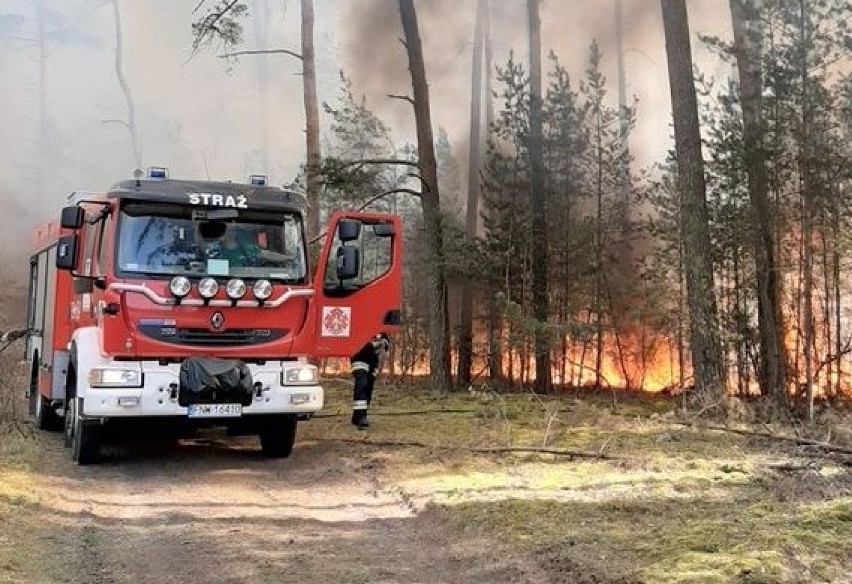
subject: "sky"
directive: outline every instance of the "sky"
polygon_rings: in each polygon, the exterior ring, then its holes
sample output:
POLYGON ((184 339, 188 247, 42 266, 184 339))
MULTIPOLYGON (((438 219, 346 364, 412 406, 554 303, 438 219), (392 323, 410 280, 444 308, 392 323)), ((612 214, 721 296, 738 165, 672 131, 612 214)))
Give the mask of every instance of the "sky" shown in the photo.
MULTIPOLYGON (((104 0, 0 0, 0 157, 6 169, 0 175, 0 195, 7 211, 0 216, 0 256, 21 250, 36 223, 57 216, 66 196, 76 190, 100 191, 132 175, 134 164, 128 131, 116 121, 126 119, 126 105, 114 72, 115 32, 112 4, 104 0), (39 102, 41 73, 36 14, 40 3, 44 12, 46 52, 43 68, 47 151, 41 151, 39 102), (41 168, 44 192, 37 192, 41 168)), ((229 64, 214 46, 192 56, 191 15, 197 0, 119 0, 123 32, 125 72, 135 99, 144 166, 167 166, 172 177, 246 181, 250 174, 267 174, 275 185, 291 181, 304 158, 304 115, 299 61, 289 56, 245 57, 229 64)), ((340 69, 352 79, 355 91, 366 95, 369 106, 388 122, 398 142, 415 139, 411 107, 386 95, 411 93, 396 0, 315 0, 318 99, 333 103, 338 95, 340 69)), ((462 169, 465 165, 470 92, 470 57, 475 0, 416 0, 430 85, 434 126, 446 129, 462 169)), ((670 104, 659 0, 624 0, 627 92, 638 99, 637 125, 631 144, 638 169, 652 164, 670 148, 670 104)), ((542 0, 543 50, 553 49, 576 78, 582 74, 590 42, 597 37, 604 53, 604 68, 616 103, 613 0, 542 0)), ((248 0, 251 21, 246 22, 244 48, 299 48, 300 6, 299 0, 248 0)), ((700 44, 698 33, 731 37, 727 0, 688 0, 695 60, 703 72, 720 78, 731 70, 700 44)), ((510 51, 526 61, 526 3, 522 0, 493 0, 494 65, 504 63, 510 51)), ((320 125, 329 127, 324 113, 320 125)))

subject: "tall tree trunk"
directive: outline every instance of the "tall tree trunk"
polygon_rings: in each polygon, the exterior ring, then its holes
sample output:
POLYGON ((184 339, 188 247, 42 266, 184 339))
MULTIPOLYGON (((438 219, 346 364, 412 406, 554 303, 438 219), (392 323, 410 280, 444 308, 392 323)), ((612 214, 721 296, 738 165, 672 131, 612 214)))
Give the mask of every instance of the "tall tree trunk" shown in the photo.
MULTIPOLYGON (((472 55, 472 70, 469 141, 468 188, 467 196, 465 241, 470 244, 475 240, 477 232, 480 190, 481 144, 482 63, 483 59, 483 32, 485 0, 478 0, 472 55)), ((457 383, 462 384, 470 384, 471 374, 473 339, 473 296, 472 283, 467 283, 461 291, 461 305, 457 383)))
POLYGON ((548 393, 551 387, 550 345, 547 327, 549 312, 548 283, 548 251, 545 184, 543 154, 543 129, 541 63, 541 40, 539 0, 528 0, 529 29, 530 79, 530 142, 529 146, 530 162, 532 228, 531 238, 533 259, 532 272, 533 317, 536 321, 535 348, 536 372, 535 387, 541 393, 548 393))
POLYGON ((624 39, 622 0, 615 0, 616 40, 617 74, 618 87, 619 115, 620 170, 621 176, 619 177, 623 209, 623 228, 626 233, 630 217, 630 180, 628 130, 628 120, 626 86, 624 39))
POLYGON ((760 24, 756 17, 759 0, 730 0, 736 55, 740 81, 740 97, 743 113, 745 152, 752 216, 755 223, 753 245, 756 271, 760 349, 758 379, 762 395, 772 395, 780 405, 786 403, 786 360, 782 326, 779 267, 776 258, 772 210, 770 206, 764 137, 765 131, 762 116, 762 86, 760 68, 760 24))
POLYGON ((807 409, 809 419, 813 419, 814 393, 813 349, 814 345, 813 287, 813 225, 814 215, 812 206, 810 129, 811 119, 810 98, 809 94, 808 51, 810 33, 808 27, 808 8, 806 0, 799 0, 800 16, 800 41, 801 45, 800 64, 802 100, 799 171, 802 206, 803 257, 804 261, 803 288, 804 350, 807 409))
POLYGON ((131 91, 123 72, 123 39, 119 5, 117 0, 112 0, 114 15, 116 41, 115 62, 115 70, 118 82, 123 92, 126 101, 128 112, 127 126, 130 134, 134 159, 134 163, 138 169, 142 167, 142 155, 138 135, 136 123, 135 108, 131 91))
MULTIPOLYGON (((261 144, 260 151, 261 158, 260 163, 261 167, 260 171, 265 175, 269 170, 269 103, 270 93, 268 85, 269 73, 269 55, 262 54, 257 56, 257 77, 260 107, 259 120, 261 144)), ((251 19, 254 27, 256 50, 268 49, 268 36, 270 16, 269 0, 253 0, 253 10, 255 17, 251 19)))
POLYGON ((720 346, 717 311, 714 289, 704 167, 696 94, 692 65, 690 34, 685 0, 661 0, 665 34, 676 147, 679 189, 682 199, 686 275, 687 279, 687 301, 690 317, 690 344, 697 392, 706 401, 720 400, 724 390, 724 368, 720 346))
POLYGON ((39 121, 38 151, 36 173, 36 192, 41 201, 45 195, 45 177, 47 169, 47 121, 47 57, 45 31, 45 4, 47 0, 37 0, 36 9, 39 53, 39 89, 38 93, 39 121))
POLYGON ((308 219, 308 237, 313 238, 319 235, 320 229, 320 199, 321 181, 320 170, 321 160, 319 114, 316 85, 316 72, 314 42, 314 17, 313 0, 301 0, 301 36, 303 71, 303 87, 306 124, 306 152, 307 156, 306 175, 307 196, 309 208, 308 219))
POLYGON ((841 316, 840 268, 840 255, 838 247, 840 244, 840 212, 839 205, 836 201, 833 207, 833 231, 832 272, 834 304, 835 333, 834 338, 836 365, 836 377, 834 387, 834 395, 837 396, 841 395, 841 377, 843 372, 842 365, 841 316))
MULTIPOLYGON (((486 0, 483 18, 483 29, 484 35, 483 42, 485 81, 485 140, 486 144, 490 142, 491 129, 494 122, 494 111, 492 95, 492 60, 493 56, 492 45, 490 0, 486 0)), ((503 355, 501 337, 502 339, 503 323, 495 296, 491 295, 489 299, 489 337, 490 341, 489 352, 490 369, 489 374, 491 379, 497 379, 503 376, 503 355)))
POLYGON ((451 380, 450 346, 442 220, 437 175, 437 164, 435 155, 428 86, 416 12, 413 0, 398 0, 412 83, 418 147, 418 164, 423 184, 421 198, 430 259, 429 274, 429 329, 431 346, 430 355, 430 381, 436 389, 443 390, 449 388, 451 380))
POLYGON ((830 287, 830 275, 828 245, 828 239, 824 228, 820 230, 820 238, 822 257, 822 262, 823 288, 822 292, 823 296, 822 308, 823 308, 821 317, 824 337, 824 357, 818 356, 819 359, 824 359, 826 371, 824 387, 826 391, 826 396, 830 398, 833 385, 832 380, 832 376, 834 361, 832 354, 831 300, 830 287))
POLYGON ((595 255, 594 309, 596 322, 595 377, 596 388, 600 389, 601 385, 604 340, 603 309, 603 272, 604 268, 603 255, 603 177, 604 168, 603 153, 603 137, 602 102, 596 101, 595 124, 596 140, 595 144, 596 156, 596 202, 595 255))

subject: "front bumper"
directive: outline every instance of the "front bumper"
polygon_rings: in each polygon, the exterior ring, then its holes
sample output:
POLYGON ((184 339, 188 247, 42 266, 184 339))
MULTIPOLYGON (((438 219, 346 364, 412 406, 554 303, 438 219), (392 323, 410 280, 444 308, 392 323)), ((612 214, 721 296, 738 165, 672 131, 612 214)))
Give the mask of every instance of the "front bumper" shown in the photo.
MULTIPOLYGON (((145 361, 133 365, 140 366, 143 374, 143 388, 99 388, 87 387, 84 395, 82 416, 93 418, 101 418, 187 416, 188 408, 179 405, 176 392, 172 390, 177 387, 179 382, 180 364, 161 365, 157 362, 145 361)), ((251 404, 242 408, 242 416, 278 414, 312 414, 322 409, 324 402, 324 390, 319 384, 305 385, 281 385, 282 373, 286 367, 298 367, 299 363, 275 361, 261 365, 249 364, 253 381, 261 384, 259 395, 254 395, 251 404)), ((124 361, 123 366, 131 365, 124 361)))

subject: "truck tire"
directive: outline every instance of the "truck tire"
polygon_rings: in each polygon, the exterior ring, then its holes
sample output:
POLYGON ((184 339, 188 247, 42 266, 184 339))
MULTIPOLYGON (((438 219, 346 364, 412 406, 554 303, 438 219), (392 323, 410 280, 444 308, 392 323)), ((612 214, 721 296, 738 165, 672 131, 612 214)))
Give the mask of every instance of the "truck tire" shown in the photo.
POLYGON ((71 439, 71 456, 73 461, 82 466, 96 463, 100 461, 101 439, 101 428, 99 425, 90 423, 82 419, 79 414, 80 399, 73 399, 67 415, 71 414, 73 422, 73 427, 71 439))
POLYGON ((62 430, 63 426, 63 421, 56 413, 45 398, 37 392, 30 396, 33 401, 34 413, 34 422, 37 429, 45 431, 58 432, 62 430))
POLYGON ((266 422, 259 435, 262 454, 268 458, 288 458, 292 452, 296 436, 297 422, 295 416, 289 415, 277 416, 266 422))
POLYGON ((37 373, 38 369, 37 360, 37 352, 34 360, 30 378, 29 399, 29 409, 34 421, 34 425, 38 430, 56 432, 61 431, 63 427, 63 422, 45 398, 38 392, 38 380, 37 373))
POLYGON ((63 446, 66 448, 71 448, 74 431, 74 418, 71 404, 75 402, 76 388, 76 369, 72 364, 68 369, 66 379, 66 394, 64 418, 64 435, 63 446))

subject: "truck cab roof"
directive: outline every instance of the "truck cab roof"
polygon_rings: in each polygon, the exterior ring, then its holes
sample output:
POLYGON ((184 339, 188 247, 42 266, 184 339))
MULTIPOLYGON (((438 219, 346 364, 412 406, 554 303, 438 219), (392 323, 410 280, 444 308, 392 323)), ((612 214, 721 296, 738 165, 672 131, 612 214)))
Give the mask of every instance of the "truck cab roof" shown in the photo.
MULTIPOLYGON (((228 182, 179 180, 175 179, 153 179, 142 178, 126 180, 116 183, 106 194, 106 198, 161 203, 167 203, 207 207, 227 207, 260 211, 305 213, 307 206, 307 201, 304 195, 295 191, 272 186, 259 186, 228 182)), ((84 200, 89 197, 79 197, 84 200)))

